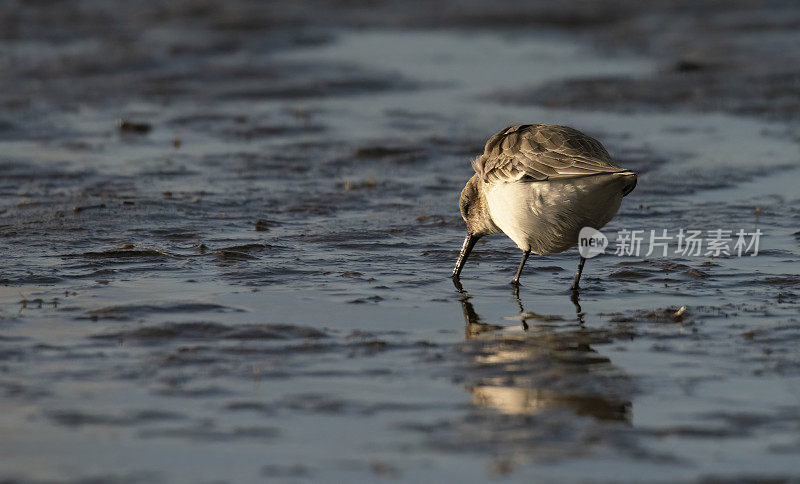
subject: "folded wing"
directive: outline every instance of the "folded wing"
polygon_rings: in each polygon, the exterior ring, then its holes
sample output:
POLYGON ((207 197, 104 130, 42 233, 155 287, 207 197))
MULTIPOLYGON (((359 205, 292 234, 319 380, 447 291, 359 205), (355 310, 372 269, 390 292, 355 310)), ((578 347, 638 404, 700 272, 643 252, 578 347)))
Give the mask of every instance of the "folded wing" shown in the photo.
POLYGON ((513 125, 501 131, 488 140, 483 154, 473 162, 474 169, 487 183, 523 180, 538 181, 568 178, 625 171, 613 163, 609 154, 598 141, 574 129, 564 126, 542 124, 513 125))

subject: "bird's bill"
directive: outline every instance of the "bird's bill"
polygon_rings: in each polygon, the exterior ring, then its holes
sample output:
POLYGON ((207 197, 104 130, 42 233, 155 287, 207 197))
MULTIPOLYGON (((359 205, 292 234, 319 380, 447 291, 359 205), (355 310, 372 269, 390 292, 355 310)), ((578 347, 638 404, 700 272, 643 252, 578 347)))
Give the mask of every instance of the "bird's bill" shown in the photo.
POLYGON ((473 248, 479 237, 468 233, 465 238, 457 261, 454 269, 452 275, 453 278, 458 279, 465 263, 467 260, 473 248))

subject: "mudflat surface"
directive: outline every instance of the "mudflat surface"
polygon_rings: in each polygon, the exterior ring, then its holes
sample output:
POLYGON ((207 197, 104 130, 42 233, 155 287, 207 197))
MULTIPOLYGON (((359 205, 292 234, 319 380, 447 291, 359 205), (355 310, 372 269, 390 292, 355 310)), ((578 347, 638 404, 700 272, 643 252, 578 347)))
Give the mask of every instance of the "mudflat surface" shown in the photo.
POLYGON ((0 480, 15 482, 87 482, 410 481, 723 481, 800 479, 800 352, 798 147, 800 12, 793 2, 667 2, 562 2, 562 7, 513 3, 361 4, 357 2, 169 2, 12 2, 0 15, 0 480), (650 254, 622 257, 609 254, 588 260, 578 300, 568 293, 578 251, 529 259, 518 296, 509 286, 520 252, 502 234, 482 240, 465 268, 459 289, 448 278, 465 231, 456 200, 487 137, 511 123, 546 122, 573 126, 601 140, 620 165, 640 172, 639 184, 604 231, 613 240, 618 230, 762 230, 758 255, 712 257, 650 254))

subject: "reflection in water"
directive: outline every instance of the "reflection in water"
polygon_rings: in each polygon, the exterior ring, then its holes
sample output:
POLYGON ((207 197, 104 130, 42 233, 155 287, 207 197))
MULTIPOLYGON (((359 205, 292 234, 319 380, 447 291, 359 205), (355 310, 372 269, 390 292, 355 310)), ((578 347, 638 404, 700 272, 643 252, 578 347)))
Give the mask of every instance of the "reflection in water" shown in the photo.
POLYGON ((525 311, 518 294, 514 294, 520 313, 513 319, 521 321, 521 328, 507 327, 484 323, 472 305, 469 294, 456 282, 465 319, 466 350, 473 362, 468 389, 472 394, 474 404, 514 415, 532 415, 548 410, 566 409, 580 415, 586 415, 605 420, 630 421, 632 386, 627 376, 611 364, 609 359, 597 353, 590 345, 610 342, 608 331, 585 329, 581 308, 576 294, 572 296, 576 311, 576 324, 567 324, 561 317, 525 311))

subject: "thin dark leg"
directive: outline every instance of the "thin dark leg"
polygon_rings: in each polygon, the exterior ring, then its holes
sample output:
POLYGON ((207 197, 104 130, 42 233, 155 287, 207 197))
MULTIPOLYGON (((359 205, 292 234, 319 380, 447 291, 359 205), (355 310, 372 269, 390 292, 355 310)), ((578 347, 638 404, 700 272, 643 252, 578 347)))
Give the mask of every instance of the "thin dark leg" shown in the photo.
POLYGON ((584 265, 586 259, 585 258, 581 256, 580 259, 577 271, 574 277, 573 283, 571 289, 572 290, 574 291, 579 289, 579 283, 582 272, 584 265))
POLYGON ((519 284, 519 279, 523 269, 524 265, 528 258, 530 254, 530 250, 528 250, 523 252, 523 256, 519 266, 513 279, 512 284, 517 285, 519 284))

